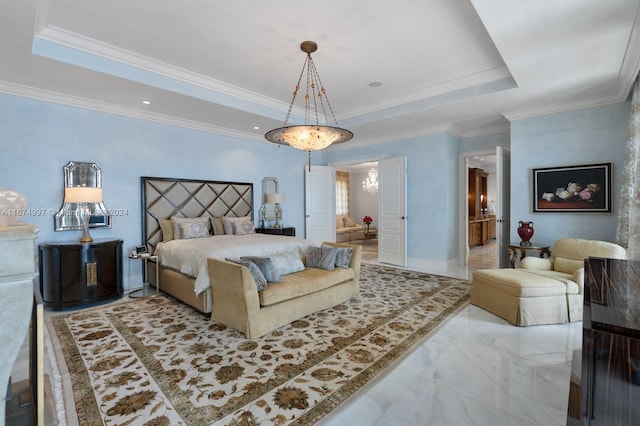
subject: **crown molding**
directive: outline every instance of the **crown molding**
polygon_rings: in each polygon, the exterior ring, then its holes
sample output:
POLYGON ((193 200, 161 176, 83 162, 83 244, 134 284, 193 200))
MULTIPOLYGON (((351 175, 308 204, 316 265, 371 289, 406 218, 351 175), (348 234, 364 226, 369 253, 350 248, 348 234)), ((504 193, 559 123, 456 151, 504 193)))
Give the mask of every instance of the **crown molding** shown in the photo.
POLYGON ((40 89, 8 82, 0 81, 0 93, 12 95, 42 101, 116 115, 186 128, 251 141, 263 141, 263 136, 248 132, 238 131, 222 127, 194 121, 169 116, 116 105, 99 102, 92 100, 40 89))
POLYGON ((512 122, 518 120, 537 117, 552 114, 567 112, 594 107, 603 106, 626 101, 626 97, 621 97, 617 94, 609 96, 582 100, 573 102, 552 104, 535 108, 504 113, 503 116, 508 120, 512 122))
MULTIPOLYGON (((159 76, 188 84, 193 87, 241 100, 285 113, 289 109, 289 104, 280 101, 215 79, 132 52, 55 26, 45 26, 33 38, 42 42, 49 43, 94 56, 104 60, 113 62, 140 70, 159 76)), ((302 108, 294 106, 294 114, 305 116, 302 108)), ((156 82, 155 86, 167 90, 176 91, 165 87, 156 82)), ((115 75, 112 71, 98 69, 97 71, 115 75)), ((198 97, 197 93, 189 92, 189 96, 198 97)), ((205 100, 212 100, 204 96, 199 97, 205 100)), ((65 58, 54 58, 66 62, 65 58)), ((34 50, 37 50, 37 44, 34 42, 34 50)), ((143 84, 151 84, 146 80, 143 84)), ((81 64, 74 64, 81 67, 81 64)))

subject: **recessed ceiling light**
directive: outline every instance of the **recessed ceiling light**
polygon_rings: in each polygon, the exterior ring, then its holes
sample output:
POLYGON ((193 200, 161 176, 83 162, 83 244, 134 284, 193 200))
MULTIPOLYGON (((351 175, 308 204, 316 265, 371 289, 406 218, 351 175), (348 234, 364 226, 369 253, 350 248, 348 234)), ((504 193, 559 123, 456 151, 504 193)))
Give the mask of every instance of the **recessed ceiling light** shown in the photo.
POLYGON ((369 86, 373 88, 379 87, 383 85, 383 83, 376 81, 369 83, 369 86))
POLYGON ((254 130, 258 130, 261 128, 258 126, 254 126, 253 128, 254 130))
POLYGON ((150 105, 151 103, 151 101, 147 100, 142 100, 142 103, 146 105, 150 105))

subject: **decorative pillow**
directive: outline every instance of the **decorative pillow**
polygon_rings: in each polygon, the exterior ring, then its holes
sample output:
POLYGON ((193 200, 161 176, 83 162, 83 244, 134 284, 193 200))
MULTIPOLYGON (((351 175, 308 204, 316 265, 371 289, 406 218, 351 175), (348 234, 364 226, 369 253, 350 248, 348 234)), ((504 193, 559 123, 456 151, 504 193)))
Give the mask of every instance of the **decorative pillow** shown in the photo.
POLYGON ((252 221, 248 221, 250 222, 234 222, 233 225, 233 234, 238 235, 244 235, 248 234, 255 233, 255 229, 252 221))
POLYGON ((327 246, 321 247, 311 247, 309 248, 306 260, 306 266, 311 267, 319 268, 327 270, 334 270, 337 253, 337 249, 332 247, 327 246))
POLYGON ((177 226, 182 239, 188 239, 208 237, 210 236, 209 230, 207 226, 206 222, 177 222, 177 226))
POLYGON ((240 259, 233 259, 227 258, 224 260, 231 262, 239 264, 247 267, 253 278, 257 289, 259 291, 266 289, 268 284, 266 279, 262 273, 260 269, 254 262, 248 261, 244 261, 240 259))
POLYGON ((225 233, 224 229, 224 225, 221 217, 211 217, 210 219, 213 232, 214 235, 224 235, 225 233))
POLYGON ((179 226, 179 224, 196 223, 204 224, 203 225, 208 231, 208 227, 210 222, 208 214, 203 216, 194 218, 187 218, 176 216, 172 216, 171 219, 174 229, 174 239, 181 239, 185 238, 183 235, 183 230, 187 228, 179 226))
POLYGON ((225 234, 231 235, 234 234, 233 225, 233 223, 251 221, 251 217, 249 216, 237 217, 231 217, 224 216, 222 219, 224 227, 225 234))
POLYGON ((159 225, 160 225, 163 237, 163 242, 169 241, 174 239, 174 227, 172 222, 171 219, 158 219, 159 225))
POLYGON ((355 227, 356 225, 355 219, 351 217, 346 217, 343 219, 344 227, 355 227))
POLYGON ((350 261, 352 257, 352 248, 348 247, 341 247, 337 248, 329 246, 324 244, 320 247, 325 248, 333 248, 337 251, 335 263, 335 267, 345 268, 349 268, 350 261))
POLYGON ((270 258, 265 257, 251 256, 242 256, 239 260, 246 261, 251 261, 257 265, 268 282, 282 282, 283 280, 280 274, 273 264, 270 258))
POLYGON ((344 227, 344 216, 337 216, 336 219, 336 229, 340 229, 344 227))
POLYGON ((297 251, 291 251, 270 256, 270 259, 273 265, 280 275, 284 275, 287 274, 301 271, 305 269, 305 266, 302 261, 300 256, 297 251))

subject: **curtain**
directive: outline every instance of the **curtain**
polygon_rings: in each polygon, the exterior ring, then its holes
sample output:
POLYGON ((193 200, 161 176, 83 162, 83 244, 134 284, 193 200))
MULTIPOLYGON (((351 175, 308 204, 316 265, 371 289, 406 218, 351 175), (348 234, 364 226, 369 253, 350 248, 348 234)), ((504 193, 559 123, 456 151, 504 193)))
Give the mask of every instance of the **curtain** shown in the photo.
POLYGON ((617 243, 627 248, 629 259, 640 260, 640 187, 640 182, 640 77, 636 77, 632 98, 631 110, 622 176, 620 199, 620 206, 616 237, 617 243))
POLYGON ((336 215, 349 215, 349 200, 350 196, 349 191, 349 173, 337 171, 336 174, 336 215))

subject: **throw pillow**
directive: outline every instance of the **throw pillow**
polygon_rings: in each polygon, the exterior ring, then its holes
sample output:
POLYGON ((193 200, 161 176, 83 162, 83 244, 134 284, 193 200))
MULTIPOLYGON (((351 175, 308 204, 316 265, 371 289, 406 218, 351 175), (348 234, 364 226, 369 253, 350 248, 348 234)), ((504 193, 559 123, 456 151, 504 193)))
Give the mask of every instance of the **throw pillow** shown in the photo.
POLYGON ((230 217, 224 216, 222 218, 225 234, 231 235, 234 234, 233 225, 233 223, 251 221, 251 217, 249 216, 237 217, 230 217))
POLYGON ((183 239, 188 239, 208 237, 210 236, 208 226, 207 228, 206 222, 178 222, 177 225, 180 231, 180 234, 183 239))
POLYGON ((174 227, 172 222, 171 219, 158 219, 159 224, 161 228, 163 237, 163 242, 169 241, 174 239, 174 227))
POLYGON ((322 247, 310 247, 307 255, 306 262, 306 266, 311 267, 319 268, 327 270, 335 270, 335 263, 337 254, 337 250, 335 248, 327 246, 322 247))
POLYGON ((250 256, 241 256, 239 260, 245 261, 249 261, 253 262, 257 265, 268 282, 281 282, 283 281, 282 277, 278 271, 273 264, 270 258, 266 257, 250 256))
POLYGON ((221 217, 212 217, 210 218, 214 236, 215 235, 224 235, 225 233, 224 229, 224 225, 221 217))
POLYGON ((180 239, 184 238, 183 235, 183 227, 178 224, 197 223, 202 223, 208 230, 209 222, 209 218, 208 214, 203 216, 194 218, 188 218, 176 216, 170 217, 174 227, 174 239, 180 239))
POLYGON ((292 251, 273 255, 269 257, 273 265, 280 275, 298 272, 304 270, 305 266, 302 261, 300 256, 297 251, 292 251))
POLYGON ((244 221, 240 222, 234 222, 233 225, 233 230, 234 230, 233 234, 238 235, 243 235, 255 233, 255 231, 254 226, 252 221, 246 222, 247 221, 244 221))
POLYGON ((260 269, 254 262, 248 261, 244 261, 240 259, 233 259, 227 258, 224 260, 231 262, 239 264, 247 267, 253 278, 257 289, 259 291, 266 289, 268 284, 266 279, 262 273, 260 269))
MULTIPOLYGON (((349 268, 350 261, 352 257, 352 248, 348 247, 338 247, 340 248, 335 248, 337 252, 336 256, 335 265, 336 267, 345 268, 349 268)), ((327 248, 333 248, 324 244, 320 247, 327 248)))
POLYGON ((356 225, 355 219, 351 217, 346 217, 343 219, 344 227, 355 227, 356 225))

